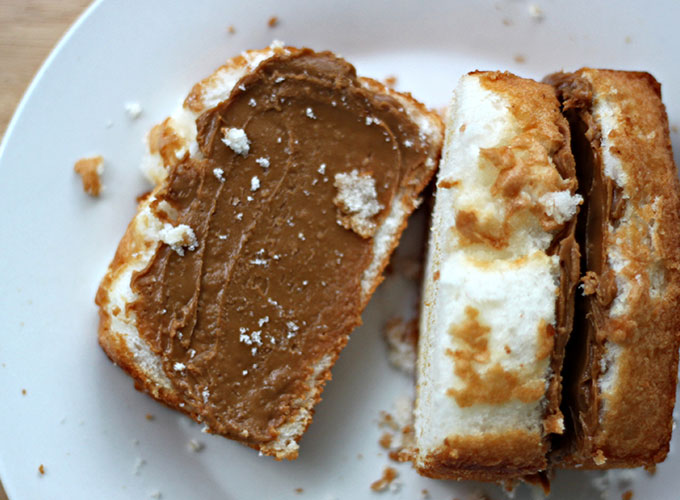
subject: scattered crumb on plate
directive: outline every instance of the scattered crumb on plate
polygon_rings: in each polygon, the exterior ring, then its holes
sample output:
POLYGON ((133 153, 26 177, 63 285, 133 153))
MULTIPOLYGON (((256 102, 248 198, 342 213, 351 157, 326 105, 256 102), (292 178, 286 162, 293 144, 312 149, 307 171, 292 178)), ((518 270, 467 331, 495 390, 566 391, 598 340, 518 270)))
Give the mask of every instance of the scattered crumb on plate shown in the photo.
POLYGON ((398 476, 399 475, 396 469, 388 466, 384 468, 381 478, 373 482, 370 486, 371 489, 376 492, 385 491, 398 476))
POLYGON ((142 458, 138 457, 137 457, 134 464, 133 473, 135 475, 140 475, 141 470, 144 465, 146 464, 146 460, 142 458))
POLYGON ((148 412, 145 416, 146 420, 151 421, 155 419, 154 415, 153 415, 149 413, 148 412))
POLYGON ((377 426, 385 431, 379 439, 380 446, 388 451, 388 455, 390 459, 396 462, 405 462, 411 460, 414 454, 415 439, 413 425, 413 400, 412 396, 406 395, 402 395, 393 403, 394 411, 394 415, 385 411, 381 411, 377 426))
POLYGON ((626 44, 630 44, 632 41, 632 37, 629 35, 625 37, 624 40, 626 44))
POLYGON ((545 15, 543 11, 539 5, 535 4, 530 4, 528 7, 529 14, 532 19, 536 21, 542 21, 545 17, 545 15))
POLYGON ((526 59, 524 55, 520 54, 516 54, 513 58, 516 63, 521 64, 525 63, 526 61, 526 59))
POLYGON ((84 191, 91 196, 96 197, 100 194, 102 187, 100 176, 102 175, 104 168, 104 162, 102 156, 96 156, 79 159, 74 166, 74 171, 81 177, 84 191))
POLYGON ((136 120, 142 113, 142 106, 137 102, 134 101, 130 102, 125 102, 124 107, 126 113, 131 120, 136 120))
POLYGON ((22 389, 21 391, 22 395, 26 395, 27 393, 26 389, 22 389))
POLYGON ((296 494, 302 494, 304 491, 304 489, 299 487, 300 488, 295 488, 295 490, 294 490, 296 494))
POLYGON ((512 20, 506 17, 502 19, 502 24, 505 26, 512 26, 513 23, 512 20))
POLYGON ((38 468, 39 473, 40 475, 44 475, 45 473, 45 468, 43 464, 40 464, 38 468))
POLYGON ((194 439, 190 439, 188 443, 188 447, 190 451, 197 453, 203 450, 205 446, 203 443, 198 441, 194 439))
POLYGON ((227 28, 227 30, 228 34, 232 35, 236 33, 236 30, 234 26, 233 25, 229 25, 227 28))
POLYGON ((633 492, 632 490, 628 490, 624 492, 623 491, 621 498, 623 500, 632 500, 633 498, 633 492))
POLYGON ((388 349, 388 362, 395 368, 407 374, 412 375, 415 373, 416 360, 416 349, 418 338, 418 317, 407 321, 400 317, 390 318, 383 328, 383 333, 388 349))
POLYGON ((268 21, 268 25, 270 28, 274 28, 275 27, 279 24, 279 20, 277 16, 272 16, 268 21))
POLYGON ((389 88, 394 89, 396 85, 398 80, 396 76, 394 75, 388 75, 384 80, 384 84, 389 88))

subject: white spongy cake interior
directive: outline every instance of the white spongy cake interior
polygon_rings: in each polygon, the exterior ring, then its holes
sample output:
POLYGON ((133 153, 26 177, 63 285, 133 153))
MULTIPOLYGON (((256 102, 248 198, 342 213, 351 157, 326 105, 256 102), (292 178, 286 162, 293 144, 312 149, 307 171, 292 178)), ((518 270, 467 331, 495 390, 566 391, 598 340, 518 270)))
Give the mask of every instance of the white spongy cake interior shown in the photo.
POLYGON ((449 437, 475 437, 517 430, 542 435, 542 415, 545 397, 528 402, 511 398, 498 404, 480 403, 462 407, 448 392, 465 389, 466 381, 457 375, 451 352, 470 347, 450 332, 470 321, 469 308, 478 312, 475 321, 487 328, 488 359, 474 365, 480 374, 495 364, 527 380, 549 380, 549 356, 537 359, 540 346, 539 332, 541 323, 555 325, 555 307, 560 273, 558 257, 544 253, 554 236, 531 221, 514 229, 506 249, 483 248, 479 245, 465 245, 452 227, 459 210, 473 210, 479 219, 505 214, 506 206, 489 192, 496 174, 480 166, 480 148, 496 147, 508 143, 517 132, 517 125, 504 96, 484 88, 475 74, 463 76, 457 87, 448 113, 443 156, 437 180, 455 181, 455 187, 437 190, 426 269, 421 314, 415 430, 420 463, 449 437))

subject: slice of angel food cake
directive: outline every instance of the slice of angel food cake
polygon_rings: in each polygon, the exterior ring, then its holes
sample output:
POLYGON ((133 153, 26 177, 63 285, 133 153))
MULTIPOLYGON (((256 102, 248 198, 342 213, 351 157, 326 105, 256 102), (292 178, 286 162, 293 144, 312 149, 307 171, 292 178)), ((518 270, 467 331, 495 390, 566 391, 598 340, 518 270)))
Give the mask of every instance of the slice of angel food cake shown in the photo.
POLYGON ((277 459, 294 459, 330 371, 378 283, 419 196, 437 169, 443 138, 442 120, 408 94, 396 93, 374 80, 358 77, 353 66, 333 54, 275 44, 265 50, 244 52, 195 85, 178 111, 150 131, 144 169, 156 186, 140 205, 99 288, 96 300, 100 307, 99 342, 111 359, 133 377, 137 388, 206 425, 206 430, 241 442, 277 459))
POLYGON ((415 418, 416 452, 414 462, 420 474, 437 478, 499 481, 532 475, 547 469, 550 435, 563 432, 564 424, 560 409, 562 365, 566 342, 572 327, 574 295, 579 276, 579 250, 574 238, 576 218, 582 199, 576 192, 577 184, 568 123, 561 113, 554 87, 503 72, 474 72, 462 77, 456 89, 446 121, 446 138, 438 176, 422 299, 415 418))

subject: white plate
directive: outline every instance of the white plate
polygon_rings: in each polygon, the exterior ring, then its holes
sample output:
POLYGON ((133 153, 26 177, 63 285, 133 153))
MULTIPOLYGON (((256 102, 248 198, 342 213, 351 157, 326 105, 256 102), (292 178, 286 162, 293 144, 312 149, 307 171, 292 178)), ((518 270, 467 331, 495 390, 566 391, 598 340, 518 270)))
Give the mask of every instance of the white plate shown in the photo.
MULTIPOLYGON (((163 499, 372 498, 369 486, 390 462, 379 447, 378 416, 412 387, 410 379, 388 367, 380 330, 384 321, 402 307, 404 283, 393 277, 380 288, 364 315, 364 326, 355 332, 336 366, 310 430, 302 440, 299 460, 281 464, 223 438, 204 435, 186 419, 134 390, 130 379, 109 362, 96 343, 97 313, 92 299, 126 224, 135 211, 134 197, 147 189, 138 169, 144 133, 172 110, 194 82, 243 49, 267 46, 275 37, 290 44, 337 51, 355 64, 361 74, 378 78, 396 74, 399 86, 433 107, 444 106, 459 75, 472 69, 503 69, 538 78, 559 68, 574 69, 584 65, 649 70, 662 82, 671 124, 677 124, 680 111, 680 68, 678 62, 680 3, 671 0, 644 7, 636 0, 613 2, 540 2, 544 19, 534 19, 524 1, 469 2, 347 1, 343 2, 267 1, 101 1, 87 11, 53 52, 25 96, 0 148, 0 309, 3 326, 0 343, 0 474, 11 499, 146 498, 159 491, 163 499), (106 158, 105 193, 98 201, 87 198, 71 168, 76 159, 96 152, 106 158), (124 102, 141 102, 144 114, 134 122, 125 115, 124 102), (206 444, 200 454, 187 450, 190 438, 206 444), (272 30, 266 23, 272 14, 280 17, 280 25, 272 30), (227 34, 228 25, 236 27, 236 34, 227 34)), ((388 497, 415 499, 425 487, 433 499, 463 497, 479 488, 495 499, 504 495, 494 486, 420 479, 406 464, 397 466, 402 490, 388 497)), ((673 453, 652 478, 642 471, 634 475, 635 498, 678 498, 680 458, 673 453)), ((599 475, 573 472, 558 475, 553 498, 592 498, 597 495, 590 479, 599 475)), ((610 497, 619 499, 627 478, 613 475, 610 497)), ((523 486, 517 497, 530 496, 523 486)))

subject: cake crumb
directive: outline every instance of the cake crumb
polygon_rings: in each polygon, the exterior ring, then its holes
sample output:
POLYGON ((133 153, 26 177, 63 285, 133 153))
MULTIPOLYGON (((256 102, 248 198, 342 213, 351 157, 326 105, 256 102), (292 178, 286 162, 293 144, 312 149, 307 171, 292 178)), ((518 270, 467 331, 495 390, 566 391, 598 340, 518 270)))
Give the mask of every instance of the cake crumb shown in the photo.
POLYGON ((386 86, 391 89, 394 89, 396 85, 398 80, 396 76, 394 75, 387 75, 389 76, 385 77, 384 82, 385 86, 386 86))
POLYGON ((593 458, 594 463, 599 466, 603 465, 605 464, 607 460, 605 456, 603 451, 600 449, 598 449, 595 454, 593 458))
POLYGON ((142 113, 142 109, 141 105, 137 102, 128 102, 124 104, 124 108, 127 115, 131 120, 137 120, 142 113))
POLYGON ((387 432, 385 432, 380 438, 378 442, 381 447, 385 449, 389 449, 391 445, 393 435, 387 432))
POLYGON ((146 463, 146 460, 143 459, 138 457, 135 462, 134 468, 133 471, 134 475, 140 475, 141 469, 146 463))
POLYGON ((632 490, 628 490, 624 492, 623 492, 621 496, 621 499, 624 500, 632 500, 633 498, 633 492, 632 490))
POLYGON ((45 468, 43 464, 40 464, 38 468, 39 473, 41 476, 45 474, 45 468))
POLYGON ((369 174, 360 174, 356 169, 348 173, 337 173, 334 178, 334 185, 338 191, 333 201, 340 213, 337 219, 338 224, 353 231, 364 238, 370 238, 375 232, 377 227, 372 218, 384 208, 378 201, 375 179, 369 174))
POLYGON ((679 132, 679 129, 677 125, 671 125, 671 131, 676 134, 679 132))
POLYGON ((428 489, 422 489, 421 492, 421 497, 420 495, 421 500, 426 500, 430 498, 430 494, 428 489))
POLYGON ((26 389, 22 389, 21 391, 22 395, 26 395, 27 393, 26 389))
POLYGON ((155 416, 149 413, 148 412, 145 416, 146 420, 151 421, 153 421, 155 418, 155 416))
POLYGON ((624 40, 626 44, 630 44, 632 41, 632 37, 628 35, 628 36, 625 37, 624 40))
POLYGON ((378 492, 385 491, 398 476, 398 472, 393 468, 388 466, 384 468, 383 473, 381 478, 373 482, 370 486, 371 490, 378 492))
POLYGON ((236 32, 236 30, 234 26, 233 25, 229 25, 227 28, 227 33, 231 35, 235 34, 236 32))
POLYGON ((221 168, 217 167, 213 169, 213 175, 221 182, 225 182, 224 174, 224 170, 221 168))
POLYGON ((237 128, 225 128, 222 130, 223 134, 222 142, 237 154, 244 156, 248 154, 250 146, 250 142, 244 130, 237 128))
POLYGON ((303 488, 295 488, 295 490, 294 490, 296 494, 301 494, 305 491, 304 490, 303 488))
POLYGON ((388 362, 395 368, 407 374, 413 375, 415 373, 416 359, 416 350, 418 338, 418 318, 414 318, 407 322, 399 316, 388 320, 383 329, 383 333, 388 349, 388 362))
POLYGON ((268 21, 268 27, 273 28, 279 25, 279 20, 277 16, 271 16, 268 21))
POLYGON ((529 14, 532 19, 538 22, 542 21, 545 17, 545 15, 543 11, 539 5, 535 4, 530 4, 528 7, 529 14))
MULTIPOLYGON (((184 249, 185 247, 192 251, 196 249, 198 244, 195 234, 191 227, 185 224, 180 224, 177 226, 173 226, 169 223, 165 223, 159 232, 159 240, 170 246, 172 250, 176 252, 179 256, 184 256, 184 249)), ((177 365, 182 363, 176 363, 175 368, 177 371, 177 365)))
POLYGON ((513 23, 512 20, 506 17, 502 19, 502 24, 505 26, 512 26, 513 23))
POLYGON ((526 62, 526 59, 524 55, 520 54, 516 54, 513 58, 514 61, 519 64, 522 64, 526 62))
POLYGON ((81 177, 84 191, 91 196, 98 197, 102 189, 102 185, 100 176, 103 174, 104 164, 102 156, 95 156, 79 159, 74 166, 74 171, 81 177))
POLYGON ((188 446, 189 450, 195 453, 197 453, 203 450, 204 448, 204 444, 194 439, 190 439, 188 442, 188 446))

